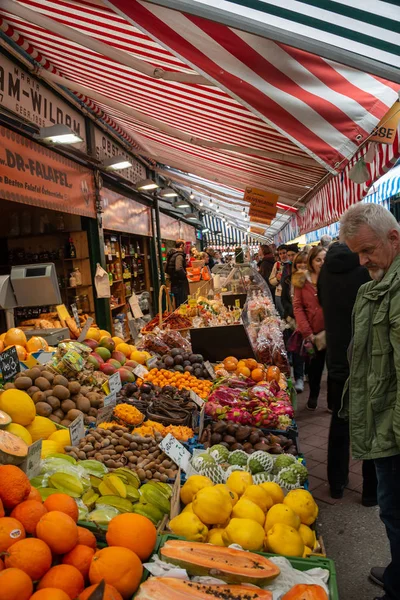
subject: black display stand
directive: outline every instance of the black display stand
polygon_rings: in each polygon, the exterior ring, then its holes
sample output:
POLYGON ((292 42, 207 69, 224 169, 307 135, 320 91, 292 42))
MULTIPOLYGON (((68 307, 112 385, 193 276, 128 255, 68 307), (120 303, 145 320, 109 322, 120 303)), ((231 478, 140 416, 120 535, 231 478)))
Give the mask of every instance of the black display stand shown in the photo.
POLYGON ((236 307, 236 300, 239 300, 239 307, 242 308, 244 307, 247 297, 247 293, 222 293, 221 297, 222 299, 223 304, 227 307, 236 307))
POLYGON ((255 358, 252 348, 243 324, 234 325, 189 329, 193 354, 201 354, 205 360, 212 362, 220 362, 230 355, 234 356, 238 359, 255 358))

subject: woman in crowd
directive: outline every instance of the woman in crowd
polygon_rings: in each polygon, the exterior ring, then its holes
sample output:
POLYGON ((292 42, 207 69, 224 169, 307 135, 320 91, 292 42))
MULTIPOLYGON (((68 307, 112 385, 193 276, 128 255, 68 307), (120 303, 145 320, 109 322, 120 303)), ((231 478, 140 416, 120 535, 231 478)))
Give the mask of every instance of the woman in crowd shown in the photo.
POLYGON ((317 284, 320 272, 326 256, 326 250, 320 246, 312 248, 308 256, 306 272, 296 271, 292 277, 292 281, 294 288, 293 310, 297 328, 301 333, 309 349, 310 355, 308 374, 310 390, 307 408, 314 411, 317 407, 320 385, 325 363, 326 351, 326 344, 324 340, 324 320, 322 308, 319 303, 317 289, 317 284))
POLYGON ((194 246, 193 246, 190 251, 190 258, 188 262, 188 266, 191 267, 193 266, 193 262, 200 260, 199 257, 199 253, 196 247, 194 246))

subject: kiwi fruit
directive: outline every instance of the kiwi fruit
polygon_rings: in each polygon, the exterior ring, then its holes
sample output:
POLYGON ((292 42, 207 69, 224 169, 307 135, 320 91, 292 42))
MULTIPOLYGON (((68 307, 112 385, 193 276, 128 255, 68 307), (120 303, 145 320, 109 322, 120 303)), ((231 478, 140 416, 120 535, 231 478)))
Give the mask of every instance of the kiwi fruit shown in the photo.
POLYGON ((92 407, 97 408, 98 408, 101 402, 101 397, 98 393, 94 392, 88 392, 86 396, 88 400, 89 400, 92 407))
POLYGON ((16 385, 15 387, 14 383, 6 383, 3 388, 3 390, 14 389, 16 389, 16 385))
POLYGON ((24 374, 25 376, 29 377, 33 380, 34 380, 41 375, 41 371, 39 368, 35 367, 32 367, 34 368, 25 371, 24 374))
POLYGON ((89 409, 88 414, 90 416, 96 417, 97 415, 97 409, 92 407, 92 408, 89 409))
POLYGON ((54 390, 50 389, 43 392, 45 398, 46 398, 53 395, 53 391, 54 390))
POLYGON ((54 374, 48 371, 43 371, 42 374, 42 376, 46 378, 50 383, 52 383, 54 379, 54 374))
POLYGON ((34 393, 40 391, 38 387, 34 385, 33 385, 27 390, 26 390, 28 394, 32 397, 34 393))
POLYGON ((57 424, 59 424, 61 421, 61 419, 54 414, 52 414, 47 418, 57 424))
POLYGON ((59 399, 54 396, 49 396, 48 398, 47 396, 46 402, 50 405, 53 410, 60 408, 61 403, 59 399))
POLYGON ((72 422, 73 421, 80 416, 83 415, 82 411, 75 409, 73 409, 69 411, 66 417, 68 419, 72 422))
POLYGON ((36 411, 37 415, 45 417, 48 417, 52 412, 52 407, 46 402, 39 402, 37 403, 36 404, 36 411))
POLYGON ((77 409, 84 413, 88 413, 91 407, 90 401, 86 398, 84 396, 80 396, 76 402, 76 405, 77 409))
POLYGON ((53 415, 59 418, 60 420, 60 422, 64 419, 65 415, 61 408, 57 408, 59 409, 54 410, 53 415))
POLYGON ((54 386, 59 385, 66 387, 68 387, 68 381, 64 376, 60 375, 56 375, 54 378, 53 382, 54 386))
POLYGON ((41 375, 42 376, 38 377, 35 381, 35 385, 42 391, 45 391, 50 389, 51 385, 49 380, 41 375))
POLYGON ((60 424, 61 425, 66 426, 64 427, 69 427, 71 425, 71 421, 69 419, 65 419, 61 421, 60 424))
POLYGON ((72 381, 74 382, 69 382, 67 386, 71 394, 71 395, 78 394, 81 390, 81 385, 76 381, 72 381))
POLYGON ((66 415, 70 410, 75 409, 76 409, 76 403, 71 400, 63 400, 61 404, 61 408, 66 415))
POLYGON ((29 389, 32 385, 33 383, 31 378, 24 376, 22 376, 15 380, 15 387, 20 390, 25 390, 29 389))
POLYGON ((43 392, 42 391, 38 391, 33 394, 32 399, 35 404, 40 402, 44 402, 45 401, 45 397, 43 392))
POLYGON ((70 392, 68 388, 58 384, 53 387, 53 395, 63 401, 68 399, 69 397, 70 399, 70 392))

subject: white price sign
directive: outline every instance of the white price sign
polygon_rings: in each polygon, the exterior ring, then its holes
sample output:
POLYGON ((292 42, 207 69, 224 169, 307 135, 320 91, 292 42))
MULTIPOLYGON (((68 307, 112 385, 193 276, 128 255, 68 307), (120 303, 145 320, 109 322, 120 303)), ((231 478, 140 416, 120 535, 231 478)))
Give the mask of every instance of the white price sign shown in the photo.
POLYGON ((168 434, 159 445, 160 449, 179 466, 182 470, 186 472, 188 468, 191 455, 185 448, 172 434, 168 434))
POLYGON ((205 401, 192 390, 190 390, 190 397, 201 409, 204 404, 205 404, 205 401))
POLYGON ((117 372, 110 376, 108 381, 110 392, 113 393, 113 392, 116 394, 121 390, 122 386, 121 377, 119 372, 117 372))
POLYGON ((27 457, 21 466, 22 469, 25 473, 29 479, 36 477, 40 473, 41 465, 42 438, 41 439, 36 441, 36 442, 29 446, 28 451, 27 457))
POLYGON ((144 377, 144 375, 148 374, 148 370, 142 365, 138 365, 133 371, 133 372, 137 377, 142 378, 144 377))
POLYGON ((85 433, 84 420, 83 415, 80 415, 73 421, 69 427, 71 442, 71 446, 78 446, 81 439, 84 437, 85 433))
POLYGON ((204 366, 210 376, 213 380, 217 379, 217 376, 213 367, 210 362, 211 361, 205 361, 204 364, 204 366))
POLYGON ((108 405, 98 410, 97 416, 96 419, 96 425, 101 424, 99 423, 110 421, 112 417, 113 413, 114 405, 108 405))
POLYGON ((116 404, 116 392, 112 392, 104 398, 104 407, 112 406, 113 408, 116 404))
POLYGON ((91 326, 94 320, 92 317, 89 317, 86 322, 78 338, 78 342, 83 342, 86 338, 87 333, 91 326))

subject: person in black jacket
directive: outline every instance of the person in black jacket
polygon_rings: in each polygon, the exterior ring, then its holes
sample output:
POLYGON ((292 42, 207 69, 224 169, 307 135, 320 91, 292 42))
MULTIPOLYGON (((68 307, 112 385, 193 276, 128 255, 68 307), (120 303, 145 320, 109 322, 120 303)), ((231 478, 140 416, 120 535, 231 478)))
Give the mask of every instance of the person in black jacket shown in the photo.
POLYGON ((174 295, 177 307, 186 302, 189 294, 189 286, 186 273, 186 255, 184 251, 185 241, 178 239, 175 243, 175 248, 170 251, 167 257, 166 272, 170 279, 171 285, 171 293, 174 295))
MULTIPOLYGON (((328 448, 328 479, 332 498, 341 498, 348 482, 350 450, 349 423, 338 416, 341 405, 345 383, 349 375, 349 367, 347 352, 352 336, 352 312, 359 287, 370 280, 367 269, 360 265, 358 255, 351 252, 345 243, 333 243, 327 254, 318 281, 318 295, 324 314, 327 348, 328 390, 328 406, 332 411, 328 448)), ((377 484, 375 470, 373 461, 363 461, 363 482, 362 503, 366 506, 376 505, 377 484)))
POLYGON ((269 278, 271 274, 273 267, 275 263, 275 259, 270 246, 266 245, 260 245, 259 256, 260 260, 258 263, 258 267, 260 273, 267 283, 272 295, 273 301, 275 301, 275 287, 269 283, 269 278))

